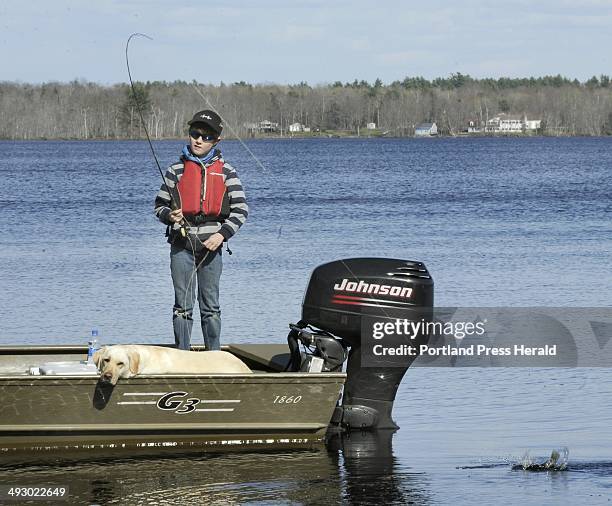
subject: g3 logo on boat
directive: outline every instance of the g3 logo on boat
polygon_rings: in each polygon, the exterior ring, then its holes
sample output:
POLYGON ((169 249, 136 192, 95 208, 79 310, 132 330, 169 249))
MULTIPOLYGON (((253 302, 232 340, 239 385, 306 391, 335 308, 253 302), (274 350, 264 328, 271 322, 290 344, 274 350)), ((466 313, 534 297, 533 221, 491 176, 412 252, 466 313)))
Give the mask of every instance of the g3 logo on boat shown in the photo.
POLYGON ((177 391, 175 392, 171 392, 166 394, 159 399, 157 403, 157 407, 162 410, 173 411, 178 414, 183 414, 195 411, 196 407, 200 402, 200 399, 196 398, 192 398, 177 400, 177 398, 182 398, 186 396, 188 392, 177 391))

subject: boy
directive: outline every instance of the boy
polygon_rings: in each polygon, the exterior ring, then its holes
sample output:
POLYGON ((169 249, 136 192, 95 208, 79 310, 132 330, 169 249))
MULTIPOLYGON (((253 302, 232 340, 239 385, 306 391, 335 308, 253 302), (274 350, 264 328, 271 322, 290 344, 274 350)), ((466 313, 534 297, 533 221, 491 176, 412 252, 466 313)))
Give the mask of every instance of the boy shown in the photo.
POLYGON ((204 342, 207 350, 219 350, 221 325, 219 301, 219 283, 222 270, 222 243, 230 239, 244 223, 249 212, 242 185, 234 169, 223 158, 220 150, 216 147, 220 140, 223 127, 221 118, 214 111, 206 110, 196 113, 188 123, 190 127, 188 143, 183 149, 179 162, 172 165, 166 170, 165 181, 155 198, 155 214, 161 222, 167 225, 168 241, 171 245, 170 257, 171 273, 175 296, 173 311, 173 326, 176 346, 181 349, 189 349, 193 321, 192 315, 196 284, 204 342))

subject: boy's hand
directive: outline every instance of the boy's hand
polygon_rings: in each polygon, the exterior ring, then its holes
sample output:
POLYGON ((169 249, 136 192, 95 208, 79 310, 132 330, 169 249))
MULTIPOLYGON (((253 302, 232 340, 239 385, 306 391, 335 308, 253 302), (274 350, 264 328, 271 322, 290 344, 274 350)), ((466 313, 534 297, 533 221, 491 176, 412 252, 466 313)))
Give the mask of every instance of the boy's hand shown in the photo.
POLYGON ((212 234, 203 244, 208 250, 212 251, 216 251, 222 243, 223 243, 224 239, 223 235, 219 233, 212 234))
POLYGON ((178 223, 182 222, 184 218, 182 213, 182 209, 178 209, 170 212, 169 219, 172 223, 178 223))

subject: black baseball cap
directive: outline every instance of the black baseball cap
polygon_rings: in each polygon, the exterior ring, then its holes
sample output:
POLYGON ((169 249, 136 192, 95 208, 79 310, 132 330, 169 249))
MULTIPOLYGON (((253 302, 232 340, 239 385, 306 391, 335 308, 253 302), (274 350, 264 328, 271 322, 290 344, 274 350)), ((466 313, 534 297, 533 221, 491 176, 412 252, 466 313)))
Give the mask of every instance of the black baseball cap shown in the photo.
POLYGON ((204 110, 196 113, 193 117, 188 123, 191 126, 200 123, 207 125, 219 135, 221 134, 223 128, 222 119, 218 114, 211 110, 204 110))

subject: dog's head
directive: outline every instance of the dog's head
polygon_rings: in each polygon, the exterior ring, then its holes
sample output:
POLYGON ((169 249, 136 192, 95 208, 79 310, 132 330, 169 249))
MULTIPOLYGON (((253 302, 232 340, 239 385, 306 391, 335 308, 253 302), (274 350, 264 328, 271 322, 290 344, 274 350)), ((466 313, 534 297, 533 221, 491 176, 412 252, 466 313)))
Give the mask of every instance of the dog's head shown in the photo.
POLYGON ((128 378, 134 376, 138 373, 140 360, 138 353, 128 346, 119 345, 113 346, 106 346, 95 352, 93 356, 94 362, 101 373, 100 381, 114 385, 116 384, 119 378, 128 378))

